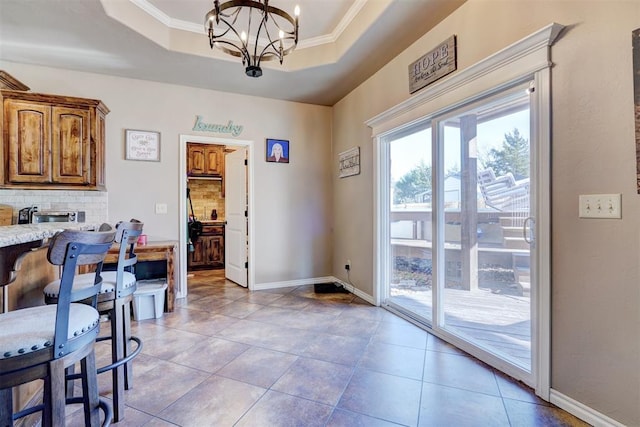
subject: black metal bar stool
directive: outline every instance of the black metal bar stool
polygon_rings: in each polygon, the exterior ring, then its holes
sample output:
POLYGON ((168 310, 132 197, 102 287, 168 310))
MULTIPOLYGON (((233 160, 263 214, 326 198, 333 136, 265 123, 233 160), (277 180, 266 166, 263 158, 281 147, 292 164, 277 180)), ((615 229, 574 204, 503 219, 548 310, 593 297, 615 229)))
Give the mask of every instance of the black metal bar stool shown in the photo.
MULTIPOLYGON (((100 314, 108 316, 111 328, 111 336, 101 337, 97 341, 111 340, 112 356, 112 363, 97 370, 98 374, 108 371, 112 371, 112 383, 114 422, 120 422, 124 417, 124 390, 131 388, 133 384, 131 360, 138 355, 142 348, 142 343, 140 339, 131 335, 131 306, 136 288, 136 278, 133 272, 133 267, 137 262, 137 257, 134 251, 136 242, 143 229, 143 224, 136 220, 117 223, 115 241, 120 244, 116 271, 102 271, 102 287, 97 298, 97 308, 100 314), (132 340, 138 344, 132 352, 130 344, 132 340)), ((54 281, 44 288, 45 303, 50 304, 57 302, 60 285, 59 281, 54 281)), ((74 288, 82 288, 91 283, 91 274, 78 274, 74 280, 74 288)), ((69 374, 66 379, 77 379, 79 374, 69 374)))
POLYGON ((100 424, 98 407, 105 411, 104 425, 110 425, 112 413, 105 401, 101 401, 98 393, 94 346, 99 330, 99 313, 93 305, 71 303, 80 299, 91 299, 96 303, 96 296, 102 285, 101 269, 103 261, 114 240, 115 232, 108 224, 98 232, 67 230, 57 234, 50 239, 47 256, 50 263, 62 266, 58 304, 22 309, 0 314, 0 426, 11 426, 16 419, 42 410, 42 425, 46 427, 65 425, 65 404, 83 402, 85 425, 96 426, 100 424), (12 388, 37 379, 44 379, 43 403, 13 414, 12 388), (65 399, 65 369, 80 361, 83 395, 77 399, 65 399), (96 265, 95 272, 88 274, 92 277, 91 285, 77 291, 72 288, 77 265, 96 265))

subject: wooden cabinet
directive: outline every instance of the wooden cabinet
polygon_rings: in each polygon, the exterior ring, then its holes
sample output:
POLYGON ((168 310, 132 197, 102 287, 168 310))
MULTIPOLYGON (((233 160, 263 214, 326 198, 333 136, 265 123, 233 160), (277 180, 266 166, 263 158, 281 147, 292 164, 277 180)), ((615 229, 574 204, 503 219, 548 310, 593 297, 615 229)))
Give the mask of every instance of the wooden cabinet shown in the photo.
POLYGON ((0 187, 43 189, 68 189, 101 190, 105 189, 104 159, 105 155, 105 117, 109 110, 101 101, 88 99, 30 93, 20 91, 2 90, 2 132, 3 148, 0 152, 0 187))
POLYGON ((220 177, 224 176, 224 147, 215 145, 191 143, 188 143, 187 176, 220 177))
POLYGON ((189 253, 188 258, 188 269, 211 269, 224 267, 224 225, 213 225, 203 224, 203 233, 194 243, 194 251, 189 253))

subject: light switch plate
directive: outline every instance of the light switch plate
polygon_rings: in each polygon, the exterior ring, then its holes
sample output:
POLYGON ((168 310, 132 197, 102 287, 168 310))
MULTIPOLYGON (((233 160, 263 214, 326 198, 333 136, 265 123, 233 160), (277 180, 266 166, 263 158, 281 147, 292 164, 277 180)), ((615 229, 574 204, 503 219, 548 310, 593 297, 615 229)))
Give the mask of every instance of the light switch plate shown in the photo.
POLYGON ((596 218, 621 219, 621 194, 594 194, 592 195, 579 195, 579 218, 596 218))
POLYGON ((155 206, 155 213, 158 214, 167 214, 167 204, 165 203, 156 203, 155 206))

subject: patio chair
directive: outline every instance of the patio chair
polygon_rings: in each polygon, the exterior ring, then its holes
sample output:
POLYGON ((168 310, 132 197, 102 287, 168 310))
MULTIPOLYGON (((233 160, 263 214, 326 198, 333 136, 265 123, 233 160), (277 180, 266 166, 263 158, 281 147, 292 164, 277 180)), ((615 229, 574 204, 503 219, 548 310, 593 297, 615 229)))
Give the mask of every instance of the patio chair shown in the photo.
POLYGON ((478 186, 484 199, 486 206, 500 211, 519 210, 525 210, 529 208, 529 178, 516 181, 512 173, 508 173, 502 176, 496 177, 492 167, 478 172, 478 186))

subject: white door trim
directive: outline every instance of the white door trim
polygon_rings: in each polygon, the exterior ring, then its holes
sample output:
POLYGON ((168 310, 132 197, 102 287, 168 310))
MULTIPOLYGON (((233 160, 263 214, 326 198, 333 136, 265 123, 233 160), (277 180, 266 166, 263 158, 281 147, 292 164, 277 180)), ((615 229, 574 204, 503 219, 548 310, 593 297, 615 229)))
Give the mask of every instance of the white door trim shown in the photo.
POLYGON ((254 258, 254 246, 252 241, 254 234, 254 214, 253 210, 254 202, 254 171, 253 167, 254 161, 254 141, 248 140, 240 140, 197 135, 179 134, 179 174, 180 178, 179 189, 179 255, 178 270, 179 274, 178 287, 176 291, 176 298, 186 297, 188 293, 187 284, 187 253, 185 249, 187 245, 187 232, 186 228, 187 220, 187 204, 186 195, 187 181, 186 177, 187 159, 186 147, 187 142, 194 142, 207 144, 243 146, 247 148, 248 154, 248 246, 248 260, 249 264, 248 273, 248 288, 252 291, 255 285, 254 258))
POLYGON ((530 129, 532 141, 537 141, 535 148, 536 152, 531 154, 535 159, 537 170, 532 173, 536 178, 532 183, 531 194, 535 194, 537 198, 534 203, 536 211, 532 213, 536 221, 535 228, 543 231, 535 233, 536 238, 532 253, 536 260, 536 269, 532 273, 532 283, 538 284, 531 295, 536 300, 536 322, 532 322, 532 336, 536 343, 536 351, 532 352, 532 371, 534 376, 536 394, 545 400, 549 402, 551 383, 551 367, 550 363, 551 347, 551 269, 550 261, 551 253, 551 213, 550 209, 551 201, 551 164, 550 160, 551 152, 551 96, 550 69, 546 68, 534 74, 534 90, 531 94, 531 124, 530 129))

